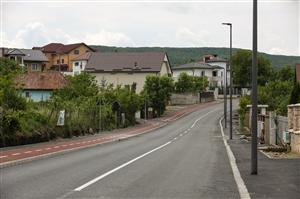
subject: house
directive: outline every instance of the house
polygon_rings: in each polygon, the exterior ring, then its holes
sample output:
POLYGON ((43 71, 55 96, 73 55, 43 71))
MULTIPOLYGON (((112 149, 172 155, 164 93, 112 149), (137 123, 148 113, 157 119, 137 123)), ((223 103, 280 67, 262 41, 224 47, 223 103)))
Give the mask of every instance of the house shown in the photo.
POLYGON ((296 69, 296 81, 300 83, 300 63, 297 63, 295 67, 296 69))
MULTIPOLYGON (((219 86, 223 86, 225 82, 225 70, 227 69, 228 65, 228 60, 220 57, 216 54, 207 54, 203 56, 203 62, 204 62, 210 65, 214 66, 218 66, 222 67, 223 70, 220 70, 220 75, 222 79, 221 81, 221 85, 220 83, 219 86)), ((230 72, 231 71, 227 70, 227 85, 229 85, 230 79, 230 72)))
POLYGON ((175 66, 172 68, 173 72, 173 77, 176 81, 177 80, 180 74, 184 72, 191 76, 196 76, 201 77, 205 76, 208 78, 209 84, 212 87, 222 87, 223 85, 222 77, 223 69, 221 66, 212 65, 202 62, 191 62, 193 63, 188 63, 183 65, 175 66))
POLYGON ((45 54, 49 61, 46 65, 46 69, 61 71, 67 71, 71 72, 72 70, 72 63, 71 63, 73 59, 84 54, 88 52, 95 52, 95 50, 88 46, 84 43, 80 43, 70 44, 66 45, 61 43, 51 43, 41 47, 33 47, 33 49, 38 49, 42 51, 45 54))
POLYGON ((44 72, 35 72, 23 74, 18 76, 15 80, 17 84, 22 90, 22 96, 23 96, 35 102, 43 101, 47 100, 51 97, 53 90, 60 89, 66 86, 67 85, 67 81, 63 74, 59 72, 55 71, 46 71, 44 72))
POLYGON ((84 54, 75 58, 72 60, 73 76, 79 74, 86 69, 85 68, 85 67, 91 55, 91 52, 88 52, 84 54))
POLYGON ((172 76, 172 72, 167 54, 163 52, 135 52, 131 53, 125 52, 103 53, 94 52, 90 54, 84 71, 86 71, 95 75, 96 79, 100 84, 104 83, 111 84, 111 82, 114 86, 121 85, 130 85, 136 82, 137 86, 136 89, 137 93, 141 92, 143 88, 147 75, 165 75, 172 76))
POLYGON ((20 64, 20 66, 25 67, 25 69, 29 72, 39 71, 43 71, 45 66, 48 61, 47 57, 39 50, 25 49, 17 49, 1 48, 1 55, 0 57, 6 57, 10 59, 14 60, 20 64))

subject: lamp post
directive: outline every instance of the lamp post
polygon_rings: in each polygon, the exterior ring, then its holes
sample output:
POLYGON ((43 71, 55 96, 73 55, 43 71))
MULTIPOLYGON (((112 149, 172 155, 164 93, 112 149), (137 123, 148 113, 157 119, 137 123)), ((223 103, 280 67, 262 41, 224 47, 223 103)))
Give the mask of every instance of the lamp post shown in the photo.
MULTIPOLYGON (((230 58, 229 63, 230 69, 229 67, 230 73, 230 86, 229 90, 230 96, 230 139, 232 139, 232 130, 233 132, 232 125, 232 83, 233 85, 232 81, 233 77, 232 79, 232 67, 231 63, 232 55, 232 24, 230 23, 222 23, 222 25, 228 25, 230 28, 230 58)), ((227 70, 226 72, 226 79, 227 77, 227 70)))
POLYGON ((251 175, 257 175, 257 63, 258 65, 257 58, 257 0, 253 0, 253 36, 252 63, 252 89, 251 93, 252 101, 251 132, 252 132, 251 147, 251 175))

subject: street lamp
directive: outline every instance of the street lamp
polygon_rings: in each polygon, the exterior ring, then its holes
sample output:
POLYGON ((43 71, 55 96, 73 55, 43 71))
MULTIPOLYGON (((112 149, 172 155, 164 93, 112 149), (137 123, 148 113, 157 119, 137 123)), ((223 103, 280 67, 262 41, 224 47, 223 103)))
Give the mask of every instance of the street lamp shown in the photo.
MULTIPOLYGON (((232 125, 232 83, 233 85, 232 81, 233 77, 232 79, 232 67, 231 63, 232 57, 232 24, 230 23, 222 23, 222 25, 226 25, 230 27, 230 58, 229 63, 230 69, 229 67, 230 73, 230 87, 229 91, 230 95, 230 139, 232 139, 232 130, 233 132, 232 125)), ((226 73, 227 74, 227 70, 226 73)), ((227 75, 226 76, 227 79, 227 75)))
POLYGON ((257 175, 257 64, 258 66, 257 57, 257 0, 253 0, 253 36, 252 63, 252 89, 251 93, 252 101, 252 106, 251 127, 252 137, 251 142, 251 175, 257 175))

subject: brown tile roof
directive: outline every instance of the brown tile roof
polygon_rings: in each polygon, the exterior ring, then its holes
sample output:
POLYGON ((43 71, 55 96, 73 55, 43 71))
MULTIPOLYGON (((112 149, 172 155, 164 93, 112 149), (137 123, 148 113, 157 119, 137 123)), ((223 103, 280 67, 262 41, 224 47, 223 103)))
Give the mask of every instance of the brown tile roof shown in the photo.
POLYGON ((68 53, 74 49, 82 45, 84 45, 90 49, 90 50, 94 52, 95 50, 88 46, 84 43, 80 43, 70 44, 65 45, 61 43, 51 43, 41 47, 33 47, 33 49, 37 49, 41 50, 45 53, 68 53))
POLYGON ((300 82, 300 63, 297 63, 296 66, 296 78, 297 82, 300 82))
POLYGON ((161 52, 123 52, 105 53, 101 53, 95 52, 92 53, 88 62, 85 70, 93 72, 94 71, 106 71, 113 72, 111 71, 130 72, 160 72, 162 64, 167 53, 161 52))
POLYGON ((59 89, 64 87, 67 85, 67 81, 63 74, 59 72, 53 71, 48 71, 46 72, 35 72, 24 74, 21 75, 16 78, 15 81, 21 88, 26 89, 44 90, 48 90, 59 89))

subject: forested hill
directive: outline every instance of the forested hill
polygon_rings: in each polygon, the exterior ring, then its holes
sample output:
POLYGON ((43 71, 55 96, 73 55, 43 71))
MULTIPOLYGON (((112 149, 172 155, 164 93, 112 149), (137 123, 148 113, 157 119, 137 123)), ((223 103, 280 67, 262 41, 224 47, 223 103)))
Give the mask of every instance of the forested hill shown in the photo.
MULTIPOLYGON (((204 54, 218 54, 220 57, 227 58, 229 54, 229 49, 227 48, 208 47, 198 48, 188 48, 162 47, 164 48, 158 47, 117 47, 103 46, 91 45, 91 47, 97 49, 101 52, 134 52, 157 51, 164 51, 168 53, 169 58, 172 65, 173 66, 184 64, 191 61, 197 61, 201 59, 204 54)), ((262 53, 270 60, 273 67, 277 68, 281 67, 285 65, 293 65, 300 62, 300 57, 298 56, 271 55, 271 54, 262 53)), ((233 54, 237 49, 233 49, 233 54)))

